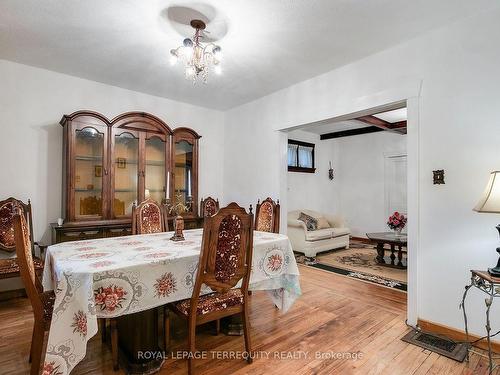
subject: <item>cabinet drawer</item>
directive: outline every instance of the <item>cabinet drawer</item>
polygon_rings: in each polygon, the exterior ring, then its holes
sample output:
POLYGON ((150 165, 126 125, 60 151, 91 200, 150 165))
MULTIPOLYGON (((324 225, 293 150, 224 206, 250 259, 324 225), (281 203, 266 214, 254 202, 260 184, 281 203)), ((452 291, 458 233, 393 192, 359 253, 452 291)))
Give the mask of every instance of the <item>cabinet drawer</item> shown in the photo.
POLYGON ((99 230, 88 230, 82 231, 58 231, 57 236, 57 242, 64 242, 84 240, 90 239, 103 238, 103 231, 99 230))
POLYGON ((105 237, 112 237, 127 236, 132 234, 131 232, 131 228, 117 228, 115 229, 109 229, 105 230, 105 237))

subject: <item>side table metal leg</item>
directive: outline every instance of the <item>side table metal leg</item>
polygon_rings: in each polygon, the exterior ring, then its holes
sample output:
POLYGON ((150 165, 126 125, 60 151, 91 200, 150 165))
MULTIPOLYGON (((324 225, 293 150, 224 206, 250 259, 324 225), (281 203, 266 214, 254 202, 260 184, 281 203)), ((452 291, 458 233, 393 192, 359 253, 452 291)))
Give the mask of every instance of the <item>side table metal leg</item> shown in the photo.
POLYGON ((468 324, 465 306, 465 302, 467 294, 469 290, 472 286, 474 284, 470 283, 472 284, 465 286, 465 290, 463 296, 461 304, 459 306, 462 310, 463 312, 465 329, 466 337, 467 353, 466 360, 468 363, 469 359, 469 351, 470 347, 469 340, 468 328, 468 324))
POLYGON ((486 322, 487 338, 488 348, 489 368, 489 374, 491 374, 493 370, 492 350, 491 347, 490 330, 491 332, 490 321, 490 316, 489 318, 490 309, 493 299, 492 295, 490 297, 485 299, 486 307, 487 307, 486 312, 486 322))

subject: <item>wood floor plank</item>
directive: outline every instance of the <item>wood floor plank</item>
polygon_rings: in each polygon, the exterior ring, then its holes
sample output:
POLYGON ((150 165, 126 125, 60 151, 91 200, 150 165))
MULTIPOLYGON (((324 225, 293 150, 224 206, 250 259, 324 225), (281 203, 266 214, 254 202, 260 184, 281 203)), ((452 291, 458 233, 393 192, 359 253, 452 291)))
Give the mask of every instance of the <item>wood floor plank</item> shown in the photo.
MULTIPOLYGON (((316 374, 361 374, 365 375, 394 374, 428 375, 435 374, 487 374, 487 359, 473 354, 469 363, 460 363, 423 349, 406 343, 400 340, 410 329, 405 325, 406 309, 406 293, 359 281, 312 267, 300 266, 302 295, 287 314, 283 314, 273 306, 265 292, 256 292, 252 295, 250 305, 251 335, 255 354, 260 354, 250 366, 244 360, 232 359, 217 359, 214 354, 226 351, 242 351, 244 347, 243 338, 223 335, 212 336, 212 327, 201 327, 197 335, 197 348, 208 352, 208 359, 195 361, 197 374, 217 375, 234 374, 238 375, 293 374, 303 375, 316 374), (346 357, 338 359, 332 358, 333 353, 362 353, 356 361, 346 357), (307 356, 288 359, 281 357, 288 352, 308 352, 307 356)), ((0 302, 0 374, 19 375, 29 373, 28 355, 33 322, 31 308, 27 299, 19 298, 0 302)), ((113 372, 111 354, 107 346, 101 344, 101 339, 97 336, 90 340, 86 357, 72 372, 77 375, 122 375, 123 371, 113 372)), ((182 321, 174 320, 172 351, 186 349, 186 328, 182 321)), ((188 373, 186 360, 168 358, 160 374, 178 375, 188 373)))

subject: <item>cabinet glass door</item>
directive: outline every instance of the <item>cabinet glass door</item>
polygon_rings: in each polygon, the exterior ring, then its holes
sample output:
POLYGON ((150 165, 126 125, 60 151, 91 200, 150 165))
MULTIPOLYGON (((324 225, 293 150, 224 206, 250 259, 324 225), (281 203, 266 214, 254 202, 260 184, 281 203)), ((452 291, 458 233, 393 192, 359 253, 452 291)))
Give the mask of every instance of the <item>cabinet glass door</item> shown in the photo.
MULTIPOLYGON (((174 202, 180 201, 185 204, 187 202, 192 202, 193 176, 193 145, 186 141, 183 140, 175 143, 175 191, 174 202)), ((193 208, 191 205, 191 212, 193 208)))
POLYGON ((129 132, 114 133, 113 165, 114 171, 114 196, 112 204, 114 217, 130 216, 132 211, 132 205, 138 198, 139 147, 139 137, 129 132))
POLYGON ((76 129, 75 133, 74 152, 75 158, 74 169, 74 208, 75 216, 79 219, 89 219, 100 218, 103 214, 103 177, 105 173, 104 158, 104 142, 105 134, 92 127, 85 127, 82 129, 76 129))
POLYGON ((166 196, 166 185, 165 181, 166 161, 166 142, 158 136, 154 136, 145 139, 145 198, 150 198, 161 204, 164 200, 166 196))

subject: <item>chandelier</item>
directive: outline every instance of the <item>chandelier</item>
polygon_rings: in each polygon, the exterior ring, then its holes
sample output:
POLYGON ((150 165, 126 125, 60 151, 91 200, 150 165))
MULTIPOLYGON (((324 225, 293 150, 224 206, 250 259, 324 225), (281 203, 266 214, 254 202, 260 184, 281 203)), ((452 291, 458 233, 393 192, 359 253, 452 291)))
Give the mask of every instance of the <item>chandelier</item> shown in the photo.
POLYGON ((209 71, 211 67, 216 74, 221 74, 221 67, 220 63, 222 55, 221 52, 221 47, 212 43, 202 44, 200 40, 203 38, 204 29, 206 28, 206 24, 200 20, 191 20, 190 25, 195 29, 195 33, 192 39, 188 38, 183 40, 183 45, 170 51, 171 57, 171 65, 175 65, 180 59, 185 67, 185 78, 192 80, 194 84, 198 80, 202 80, 204 84, 207 82, 209 71))

